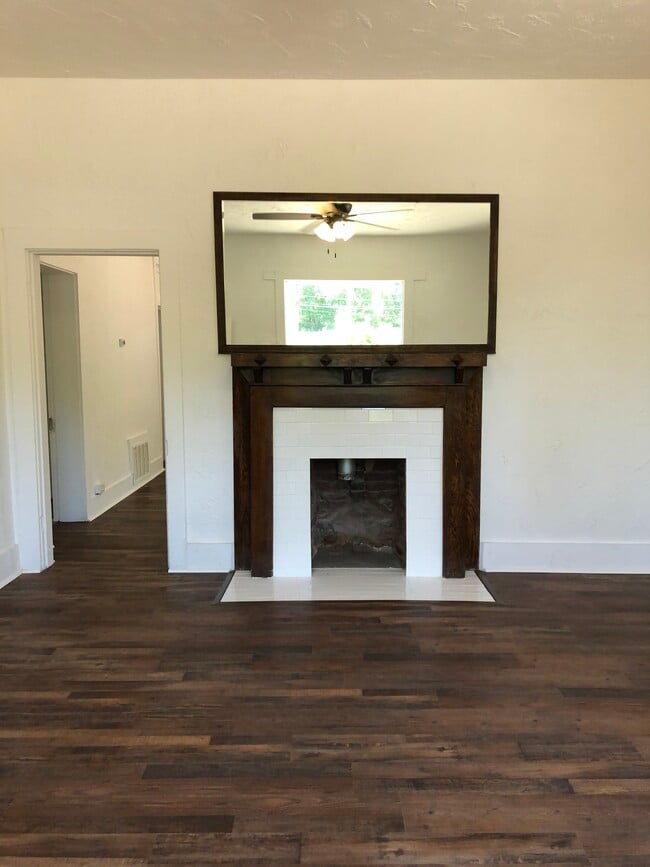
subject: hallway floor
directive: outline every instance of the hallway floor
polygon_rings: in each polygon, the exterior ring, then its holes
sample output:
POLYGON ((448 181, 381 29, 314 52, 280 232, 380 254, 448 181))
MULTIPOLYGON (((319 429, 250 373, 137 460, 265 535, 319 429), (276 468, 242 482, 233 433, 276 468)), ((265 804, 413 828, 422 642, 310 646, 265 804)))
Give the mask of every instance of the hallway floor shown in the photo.
POLYGON ((497 604, 395 602, 212 604, 224 576, 166 574, 164 476, 91 524, 56 526, 56 565, 41 575, 24 575, 0 592, 0 865, 337 865, 503 865, 512 863, 596 867, 646 867, 650 862, 650 580, 642 576, 489 575, 486 582, 497 604))

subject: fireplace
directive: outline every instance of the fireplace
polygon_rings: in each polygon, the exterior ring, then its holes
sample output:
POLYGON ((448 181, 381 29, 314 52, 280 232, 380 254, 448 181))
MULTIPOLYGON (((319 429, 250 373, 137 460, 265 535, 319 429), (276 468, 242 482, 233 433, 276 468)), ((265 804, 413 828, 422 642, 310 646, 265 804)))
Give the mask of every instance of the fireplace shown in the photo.
POLYGON ((406 534, 406 575, 460 577, 478 566, 482 368, 487 357, 481 353, 423 355, 403 360, 396 356, 322 355, 242 352, 231 355, 233 370, 235 535, 235 568, 259 577, 305 577, 312 573, 312 543, 310 487, 310 460, 354 458, 364 460, 405 460, 406 534))
MULTIPOLYGON (((274 410, 279 409, 326 409, 441 410, 444 416, 440 464, 441 486, 427 485, 420 501, 425 508, 440 500, 442 575, 458 579, 479 565, 482 393, 483 369, 496 346, 497 275, 499 195, 490 194, 342 194, 238 192, 214 194, 214 224, 219 352, 230 354, 233 378, 234 567, 260 578, 279 574, 278 504, 294 492, 289 489, 279 499, 274 481, 274 410), (291 220, 310 216, 315 201, 348 211, 365 200, 370 203, 396 202, 394 212, 413 209, 436 215, 420 259, 409 244, 395 247, 397 271, 388 273, 379 254, 356 247, 358 255, 349 261, 354 271, 323 274, 322 247, 311 246, 319 261, 272 254, 263 245, 247 262, 252 266, 241 279, 235 278, 224 249, 249 221, 238 222, 245 213, 261 219, 291 220), (339 279, 346 289, 324 317, 312 317, 315 296, 303 293, 298 336, 286 315, 282 282, 290 278, 339 279), (451 270, 438 245, 439 235, 481 224, 483 235, 481 262, 463 252, 451 270), (351 305, 347 282, 374 278, 404 279, 401 303, 382 295, 367 307, 364 291, 351 305), (336 321, 346 309, 346 321, 369 323, 370 331, 340 330, 336 321), (232 332, 233 316, 246 323, 245 335, 232 332), (402 342, 393 343, 395 322, 402 317, 402 342), (260 205, 264 200, 272 203, 270 217, 260 205)), ((406 456, 407 572, 412 551, 409 528, 420 519, 416 509, 409 517, 410 459, 406 456)), ((362 458, 404 458, 399 455, 358 455, 362 458)), ((324 458, 356 456, 347 447, 343 455, 320 455, 324 458)), ((302 531, 310 550, 311 532, 302 531)), ((292 234, 276 223, 271 229, 292 234)), ((431 544, 431 532, 421 535, 431 544)), ((309 499, 304 514, 310 517, 309 499)))
POLYGON ((312 569, 312 467, 315 462, 326 460, 335 462, 355 456, 356 463, 385 460, 404 462, 405 520, 405 569, 407 577, 435 577, 442 575, 442 476, 443 408, 401 408, 275 407, 273 413, 273 574, 282 577, 308 577, 312 569))
POLYGON ((405 459, 364 459, 346 458, 341 459, 318 459, 310 461, 311 533, 312 568, 338 568, 345 567, 406 569, 406 526, 405 459))

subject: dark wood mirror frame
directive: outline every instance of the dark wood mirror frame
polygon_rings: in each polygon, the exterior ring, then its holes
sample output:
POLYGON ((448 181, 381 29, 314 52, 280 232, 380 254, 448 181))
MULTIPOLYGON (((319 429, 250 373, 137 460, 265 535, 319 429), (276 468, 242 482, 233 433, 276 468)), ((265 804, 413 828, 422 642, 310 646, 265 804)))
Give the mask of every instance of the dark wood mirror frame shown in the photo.
POLYGON ((401 356, 419 357, 421 365, 425 358, 432 359, 437 354, 495 353, 496 344, 497 274, 499 205, 499 196, 495 194, 377 194, 222 192, 213 193, 217 308, 218 320, 218 347, 221 354, 277 353, 284 356, 299 355, 304 357, 316 354, 321 357, 358 358, 363 364, 363 358, 388 354, 389 359, 397 353, 401 356), (334 345, 299 345, 229 344, 226 331, 226 302, 223 237, 223 202, 234 201, 323 201, 461 203, 486 203, 490 205, 489 284, 487 342, 482 344, 415 344, 356 346, 334 345))

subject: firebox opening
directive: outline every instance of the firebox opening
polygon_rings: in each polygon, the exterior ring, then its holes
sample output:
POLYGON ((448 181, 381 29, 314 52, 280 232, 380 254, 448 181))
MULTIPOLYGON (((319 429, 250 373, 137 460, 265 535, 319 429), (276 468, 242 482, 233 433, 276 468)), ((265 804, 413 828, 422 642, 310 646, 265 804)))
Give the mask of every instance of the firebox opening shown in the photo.
POLYGON ((341 478, 341 461, 336 459, 311 459, 310 464, 312 551, 312 567, 406 568, 405 459, 351 459, 354 469, 351 478, 341 478))

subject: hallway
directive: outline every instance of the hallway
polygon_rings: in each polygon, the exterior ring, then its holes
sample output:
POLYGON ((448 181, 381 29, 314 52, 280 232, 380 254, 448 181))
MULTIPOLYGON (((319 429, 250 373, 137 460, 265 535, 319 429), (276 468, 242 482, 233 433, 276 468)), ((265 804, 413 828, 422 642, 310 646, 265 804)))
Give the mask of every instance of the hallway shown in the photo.
POLYGON ((56 526, 56 564, 44 574, 22 576, 0 592, 0 721, 0 863, 10 865, 317 864, 321 865, 537 863, 599 867, 641 867, 649 860, 650 754, 648 720, 650 583, 646 577, 489 576, 497 605, 401 603, 290 603, 211 605, 221 581, 216 575, 167 575, 165 563, 164 479, 163 475, 92 524, 56 526))

